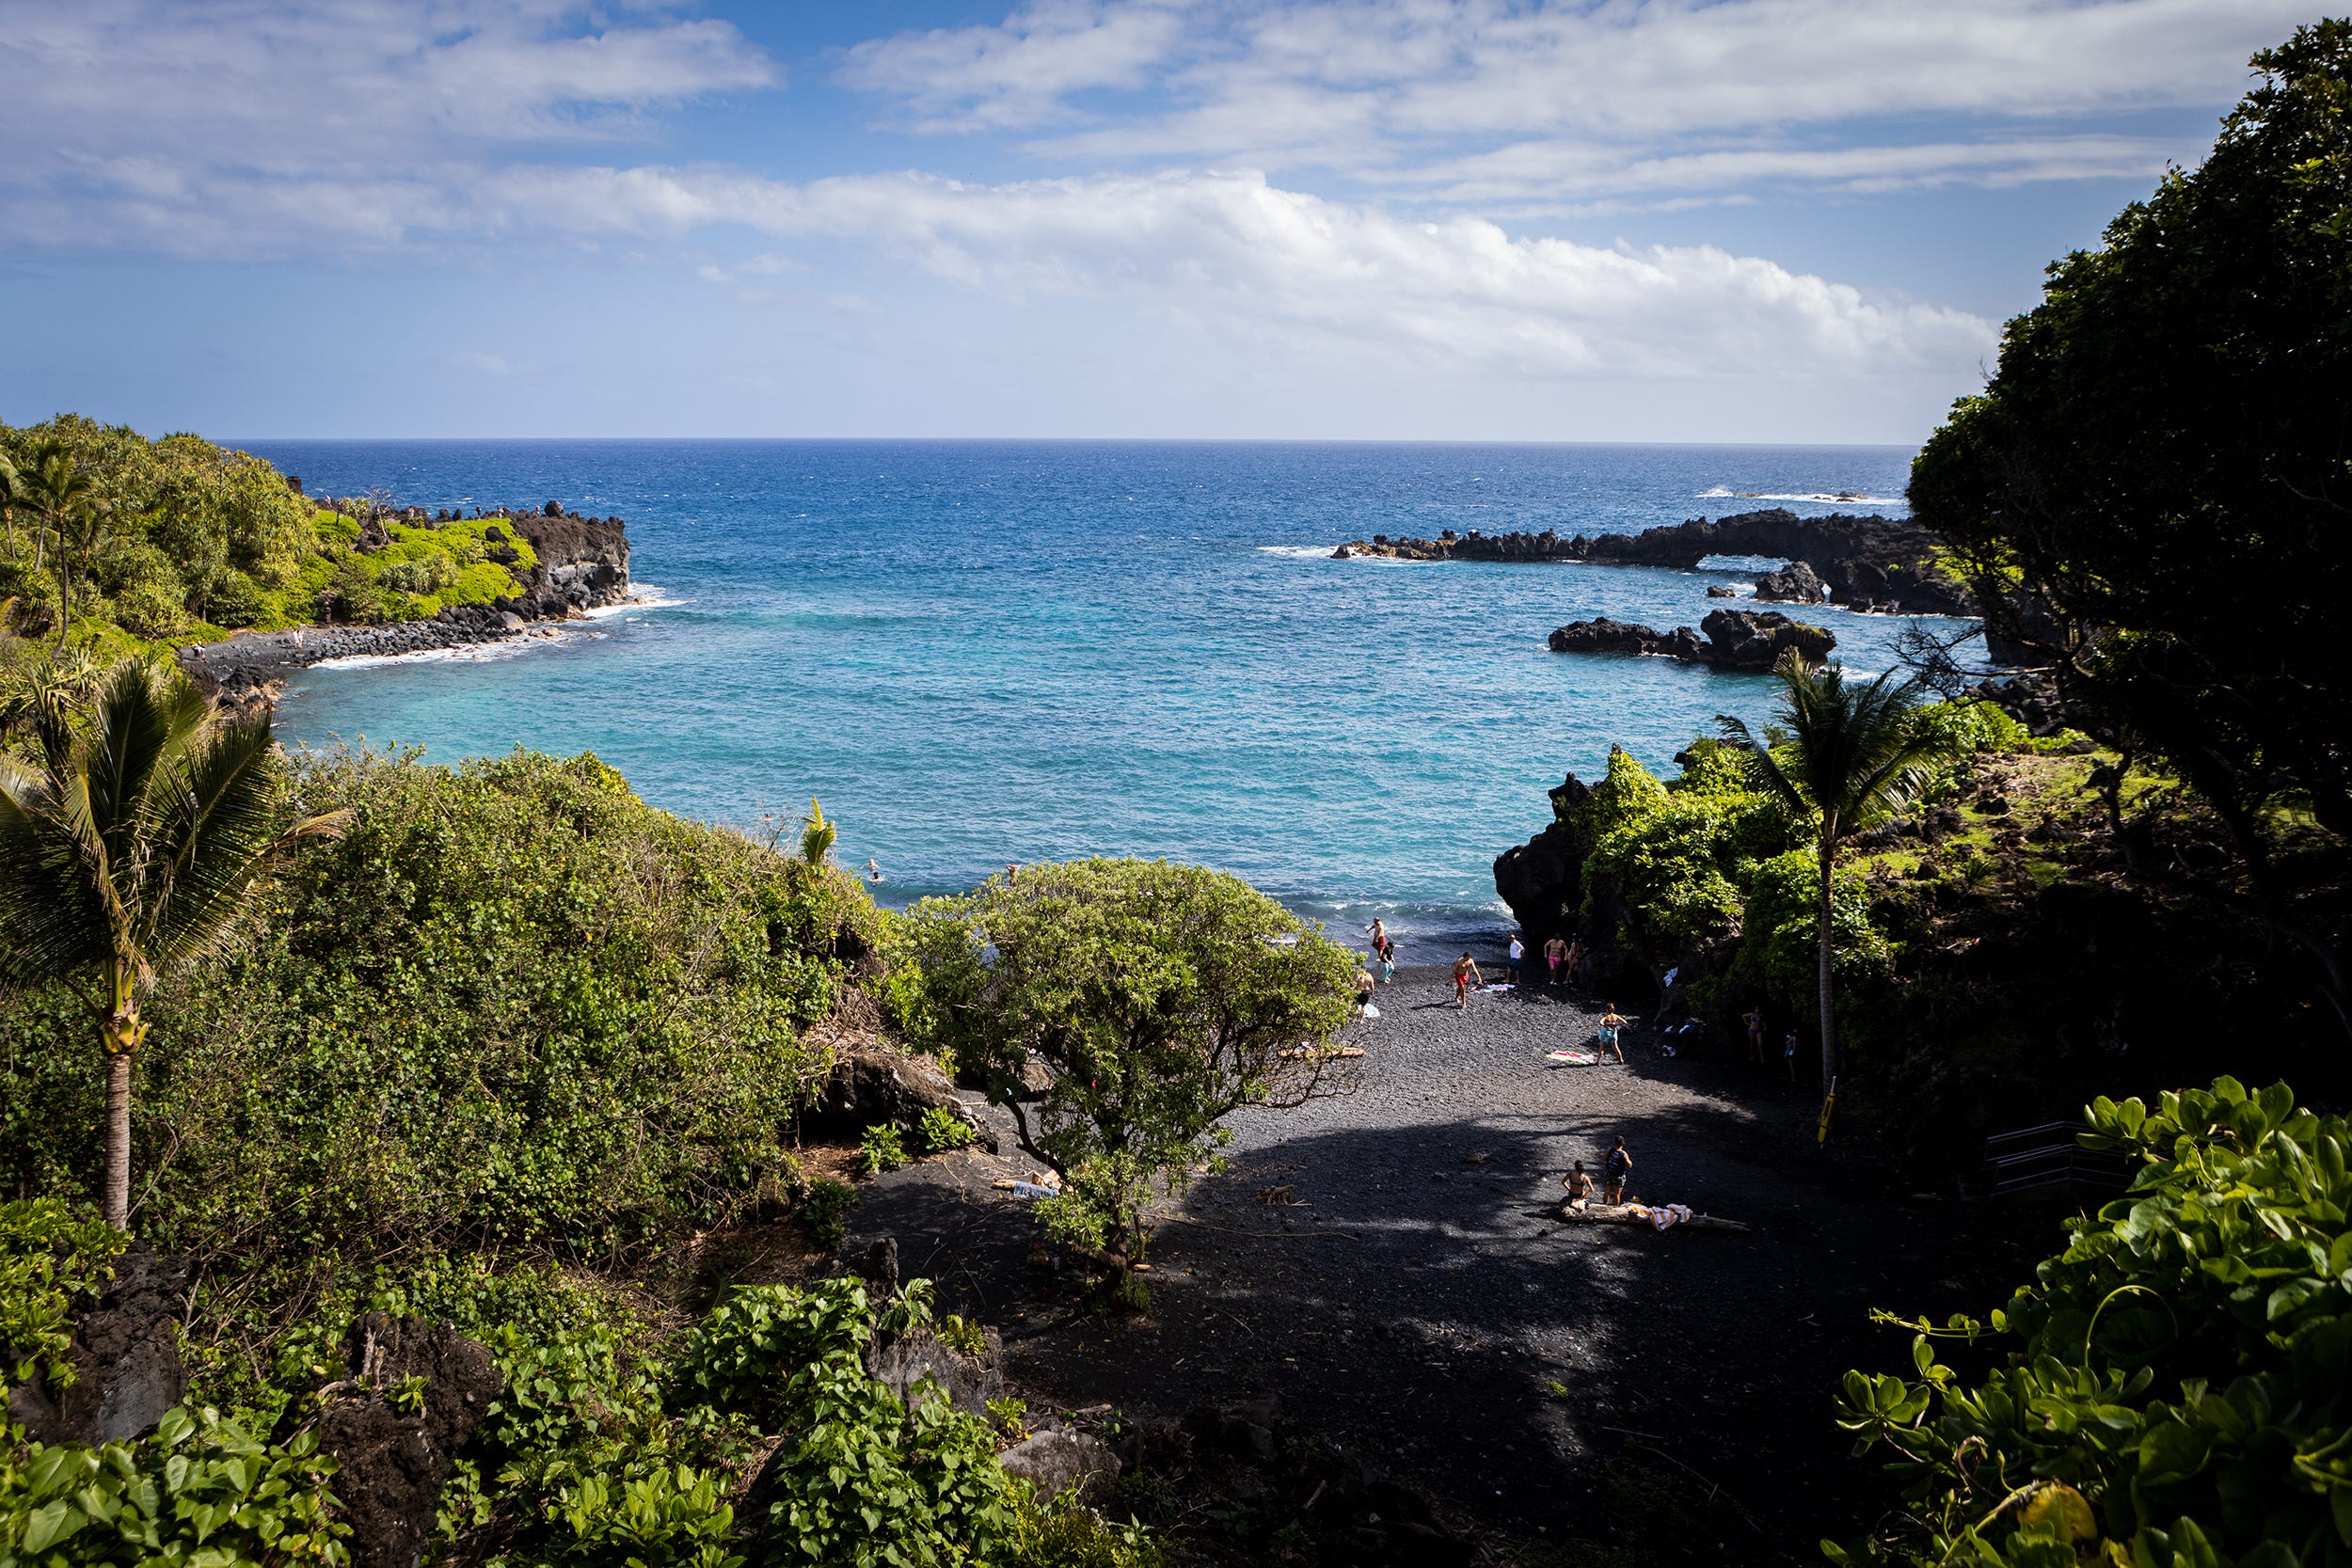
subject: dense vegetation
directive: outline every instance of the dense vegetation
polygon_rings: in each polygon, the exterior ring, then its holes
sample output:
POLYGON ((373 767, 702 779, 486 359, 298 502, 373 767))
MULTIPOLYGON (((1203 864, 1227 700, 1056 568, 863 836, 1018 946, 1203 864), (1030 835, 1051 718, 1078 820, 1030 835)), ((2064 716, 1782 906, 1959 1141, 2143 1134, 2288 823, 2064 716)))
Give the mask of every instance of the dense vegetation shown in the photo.
POLYGON ((1883 1450, 1908 1486, 1906 1512, 1883 1537, 1829 1548, 1834 1560, 2059 1568, 2085 1560, 2163 1568, 2285 1568, 2352 1561, 2352 1123, 2296 1107, 2283 1084, 2251 1095, 2228 1077, 2211 1088, 2091 1105, 2085 1143, 2128 1155, 2139 1167, 2129 1195, 2067 1225, 2072 1243, 1986 1323, 1914 1323, 1914 1376, 1848 1373, 1838 1417, 1862 1451, 1883 1450), (1937 1341, 1957 1342, 1982 1369, 1970 1376, 1936 1360, 1937 1341))
POLYGON ((373 622, 423 619, 453 605, 484 605, 518 594, 533 562, 531 544, 497 518, 375 519, 376 503, 364 498, 314 504, 267 462, 183 433, 151 441, 133 430, 63 414, 38 426, 0 428, 0 627, 37 640, 56 637, 69 601, 76 639, 104 653, 141 643, 207 640, 242 627, 274 628, 320 621, 373 622))
MULTIPOLYGON (((345 833, 297 857, 270 892, 262 932, 222 962, 166 977, 152 1000, 153 1035, 139 1058, 134 1226, 143 1242, 195 1261, 188 1407, 152 1436, 102 1449, 42 1449, 0 1431, 0 1561, 68 1568, 97 1562, 336 1563, 332 1463, 297 1435, 308 1390, 335 1373, 346 1327, 368 1309, 451 1322, 489 1348, 509 1386, 443 1495, 440 1553, 453 1562, 731 1567, 744 1561, 914 1564, 1148 1563, 1152 1548, 1080 1508, 1041 1509, 995 1464, 996 1434, 935 1397, 903 1401, 866 1375, 869 1341, 930 1331, 928 1286, 874 1301, 855 1279, 725 1290, 691 1244, 696 1233, 839 1188, 804 1179, 791 1149, 795 1116, 829 1058, 812 1027, 900 1005, 907 984, 889 953, 890 921, 841 868, 647 808, 597 759, 515 755, 438 768, 407 754, 337 752, 290 764, 292 809, 349 814, 345 833), (755 1511, 738 1518, 749 1466, 772 1449, 755 1511)), ((91 1222, 99 1063, 79 1002, 52 983, 0 998, 0 1322, 8 1382, 62 1370, 63 1323, 95 1292, 121 1234, 91 1222)))
POLYGON ((1962 400, 1916 460, 1910 494, 1916 516, 1946 537, 1993 610, 1992 629, 2020 661, 2045 667, 2130 750, 2152 752, 2201 796, 2240 859, 2244 896, 2259 904, 2275 935, 2302 954, 2296 984, 2317 988, 2335 1015, 2338 1046, 2352 1022, 2345 979, 2345 859, 2352 815, 2352 677, 2332 625, 2352 572, 2352 476, 2344 438, 2352 415, 2352 21, 2324 20, 2252 62, 2263 81, 2225 123, 2212 154, 2115 218, 2100 248, 2074 253, 2052 268, 2042 305, 2009 324, 1997 371, 1982 395, 1962 400))

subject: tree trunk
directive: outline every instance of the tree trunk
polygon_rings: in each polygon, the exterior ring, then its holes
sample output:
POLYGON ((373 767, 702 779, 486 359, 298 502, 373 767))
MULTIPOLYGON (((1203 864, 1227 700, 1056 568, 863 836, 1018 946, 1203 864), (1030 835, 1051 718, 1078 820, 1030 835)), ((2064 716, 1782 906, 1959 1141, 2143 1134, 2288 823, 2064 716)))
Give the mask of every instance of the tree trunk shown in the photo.
POLYGON ((1825 1093, 1836 1075, 1836 1064, 1832 966, 1833 945, 1833 873, 1836 845, 1827 823, 1819 850, 1820 871, 1819 916, 1819 997, 1822 1082, 1825 1093))
POLYGON ((130 1151, 130 1093, 131 1055, 110 1050, 106 1057, 103 1196, 103 1207, 105 1223, 127 1231, 130 1151))
POLYGON ((131 1073, 133 1059, 148 1029, 140 1017, 134 974, 128 967, 119 962, 109 966, 113 1008, 102 1026, 102 1040, 106 1068, 103 1145, 103 1213, 107 1224, 127 1231, 131 1153, 130 1126, 131 1073))

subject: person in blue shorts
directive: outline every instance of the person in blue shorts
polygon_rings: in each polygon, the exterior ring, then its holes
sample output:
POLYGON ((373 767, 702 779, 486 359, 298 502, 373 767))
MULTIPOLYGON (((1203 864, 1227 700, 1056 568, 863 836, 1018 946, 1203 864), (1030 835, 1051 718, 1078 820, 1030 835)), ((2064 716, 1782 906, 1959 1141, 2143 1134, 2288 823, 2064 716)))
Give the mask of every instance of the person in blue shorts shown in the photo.
POLYGON ((1616 1013, 1613 1003, 1606 1005, 1606 1011, 1599 1024, 1597 1037, 1601 1054, 1613 1053, 1622 1066, 1625 1062, 1620 1040, 1620 1033, 1628 1021, 1616 1013))

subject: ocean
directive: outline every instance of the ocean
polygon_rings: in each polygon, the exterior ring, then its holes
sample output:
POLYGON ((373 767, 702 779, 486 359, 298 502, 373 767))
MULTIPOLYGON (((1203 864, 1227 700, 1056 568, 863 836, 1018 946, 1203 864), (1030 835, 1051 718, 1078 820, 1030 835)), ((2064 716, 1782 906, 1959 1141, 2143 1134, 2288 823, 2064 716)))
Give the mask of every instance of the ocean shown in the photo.
MULTIPOLYGON (((1552 626, 1601 614, 1666 628, 1700 620, 1709 583, 1744 583, 1762 562, 1711 562, 1703 571, 1328 560, 1337 543, 1378 533, 1627 531, 1759 508, 1900 512, 1910 449, 1026 441, 260 441, 243 443, 321 494, 379 493, 424 507, 544 503, 627 519, 643 605, 482 656, 314 668, 293 681, 278 712, 280 736, 302 744, 422 745, 429 761, 532 749, 598 754, 656 806, 747 828, 795 823, 815 797, 839 827, 838 858, 880 866, 887 903, 966 888, 1009 863, 1104 854, 1172 857, 1228 869, 1345 937, 1383 915, 1408 957, 1427 960, 1507 929, 1490 863, 1549 820, 1546 790, 1568 769, 1591 779, 1616 743, 1660 771, 1721 713, 1766 717, 1771 681, 1651 659, 1552 655, 1544 642, 1552 626)), ((1820 608, 1850 667, 1885 669, 1901 620, 1820 608)))

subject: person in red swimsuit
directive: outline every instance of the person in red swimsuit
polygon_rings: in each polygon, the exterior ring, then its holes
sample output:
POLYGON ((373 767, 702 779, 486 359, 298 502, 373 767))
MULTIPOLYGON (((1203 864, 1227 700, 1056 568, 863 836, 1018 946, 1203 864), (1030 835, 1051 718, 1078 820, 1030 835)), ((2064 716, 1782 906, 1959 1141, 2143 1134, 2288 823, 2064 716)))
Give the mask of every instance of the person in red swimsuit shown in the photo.
POLYGON ((1483 985, 1483 979, 1470 952, 1465 951, 1454 966, 1453 974, 1458 1007, 1467 1010, 1467 990, 1473 982, 1483 985))

